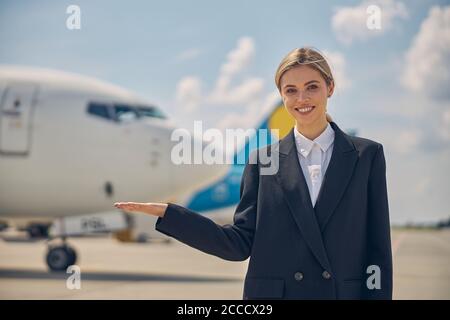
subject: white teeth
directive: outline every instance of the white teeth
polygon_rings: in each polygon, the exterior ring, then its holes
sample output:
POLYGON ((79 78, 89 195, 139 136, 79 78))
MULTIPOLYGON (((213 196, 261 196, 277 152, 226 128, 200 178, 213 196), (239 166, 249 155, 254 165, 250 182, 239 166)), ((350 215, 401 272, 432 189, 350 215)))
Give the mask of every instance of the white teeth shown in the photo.
POLYGON ((296 108, 296 110, 300 111, 298 112, 306 113, 312 110, 314 108, 312 107, 307 107, 305 108, 296 108))

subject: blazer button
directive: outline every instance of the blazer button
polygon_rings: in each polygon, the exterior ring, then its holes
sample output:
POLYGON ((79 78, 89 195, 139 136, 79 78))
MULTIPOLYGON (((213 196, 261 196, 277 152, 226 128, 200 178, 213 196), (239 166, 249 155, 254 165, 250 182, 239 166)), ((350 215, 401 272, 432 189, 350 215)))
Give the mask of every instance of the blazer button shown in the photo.
POLYGON ((294 275, 294 277, 296 281, 300 281, 302 280, 304 276, 303 273, 299 272, 296 272, 294 275))
POLYGON ((323 271, 322 276, 323 278, 328 280, 329 279, 331 278, 331 274, 327 271, 325 271, 327 270, 323 271))

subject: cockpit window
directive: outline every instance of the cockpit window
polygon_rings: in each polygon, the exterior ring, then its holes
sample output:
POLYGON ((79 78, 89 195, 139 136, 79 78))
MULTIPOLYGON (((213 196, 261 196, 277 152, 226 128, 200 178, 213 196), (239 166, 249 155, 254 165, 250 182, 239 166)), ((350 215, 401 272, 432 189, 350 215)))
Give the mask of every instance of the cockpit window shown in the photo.
POLYGON ((109 108, 108 105, 100 103, 89 103, 88 108, 88 113, 102 118, 111 120, 111 116, 109 112, 109 108))
POLYGON ((138 106, 137 108, 140 115, 140 116, 145 117, 150 117, 155 118, 166 119, 166 116, 157 108, 153 106, 138 106))
POLYGON ((87 109, 88 113, 99 117, 113 121, 120 122, 127 122, 139 119, 140 118, 145 118, 149 117, 153 118, 166 119, 167 117, 157 108, 153 106, 137 105, 128 104, 120 103, 112 103, 90 102, 87 109))
POLYGON ((114 106, 114 111, 116 120, 120 122, 127 121, 131 121, 136 119, 140 117, 136 109, 128 105, 121 104, 117 104, 115 105, 114 106))

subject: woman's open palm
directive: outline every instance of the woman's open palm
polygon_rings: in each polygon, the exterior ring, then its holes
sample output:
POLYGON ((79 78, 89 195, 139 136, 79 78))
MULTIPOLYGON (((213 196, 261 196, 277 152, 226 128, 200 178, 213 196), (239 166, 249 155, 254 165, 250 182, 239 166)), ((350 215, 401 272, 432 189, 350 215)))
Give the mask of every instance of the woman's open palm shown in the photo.
POLYGON ((117 208, 127 212, 140 212, 149 214, 160 217, 163 217, 168 204, 164 203, 150 203, 128 202, 117 202, 113 205, 117 208))

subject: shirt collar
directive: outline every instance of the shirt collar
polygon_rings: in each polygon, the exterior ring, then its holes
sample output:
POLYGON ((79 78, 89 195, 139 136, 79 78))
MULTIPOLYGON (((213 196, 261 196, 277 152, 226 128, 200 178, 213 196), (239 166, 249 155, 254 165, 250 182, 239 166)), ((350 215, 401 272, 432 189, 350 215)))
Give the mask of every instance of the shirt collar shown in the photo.
POLYGON ((297 148, 298 152, 306 158, 312 150, 314 143, 317 143, 323 152, 326 152, 331 145, 332 145, 334 141, 335 133, 329 123, 328 123, 325 129, 317 138, 312 141, 304 136, 298 131, 296 127, 294 127, 294 134, 297 148))

